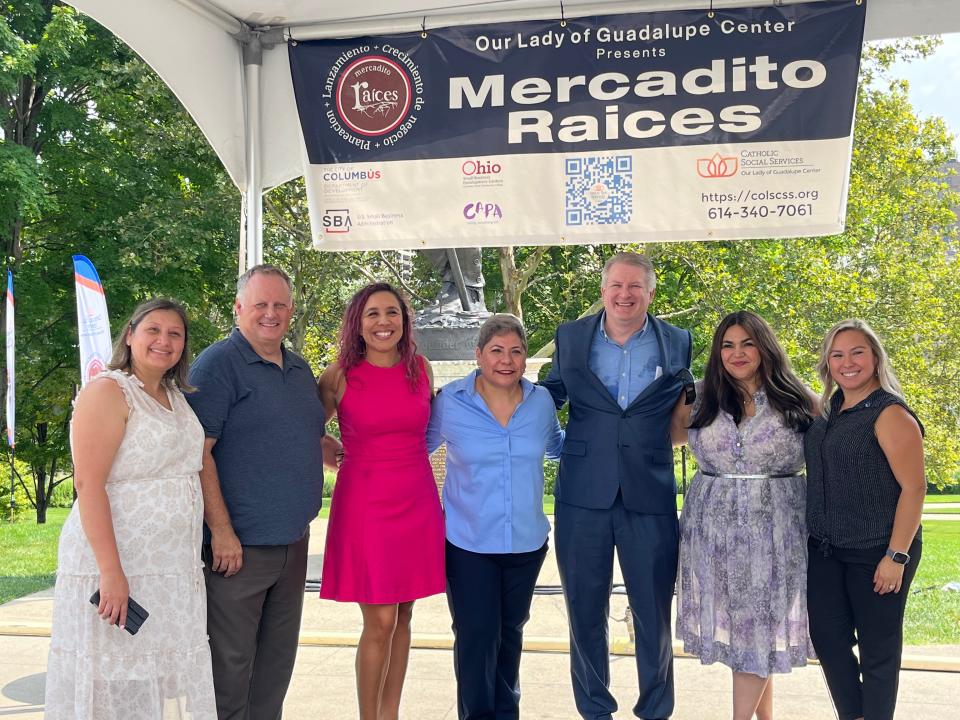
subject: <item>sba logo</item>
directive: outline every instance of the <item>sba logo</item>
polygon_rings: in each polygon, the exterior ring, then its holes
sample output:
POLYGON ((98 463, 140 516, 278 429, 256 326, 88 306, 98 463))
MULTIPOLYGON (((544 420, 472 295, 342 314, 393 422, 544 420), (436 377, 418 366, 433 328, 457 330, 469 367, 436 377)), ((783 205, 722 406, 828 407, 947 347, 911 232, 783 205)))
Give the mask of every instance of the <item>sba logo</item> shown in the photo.
POLYGON ((352 224, 348 209, 326 209, 322 218, 322 225, 326 234, 341 234, 349 232, 352 224))

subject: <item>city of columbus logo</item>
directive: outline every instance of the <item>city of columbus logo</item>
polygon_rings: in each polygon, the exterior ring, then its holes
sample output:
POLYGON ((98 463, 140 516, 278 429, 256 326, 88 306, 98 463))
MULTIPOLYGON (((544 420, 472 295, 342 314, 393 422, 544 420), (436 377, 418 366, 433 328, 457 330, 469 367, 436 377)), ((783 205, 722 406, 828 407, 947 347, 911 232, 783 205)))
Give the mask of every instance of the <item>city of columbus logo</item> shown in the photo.
POLYGON ((362 136, 375 137, 392 132, 406 119, 411 107, 412 97, 411 81, 404 69, 394 61, 381 55, 372 55, 358 59, 346 67, 338 80, 335 99, 337 111, 343 123, 354 132, 362 136))

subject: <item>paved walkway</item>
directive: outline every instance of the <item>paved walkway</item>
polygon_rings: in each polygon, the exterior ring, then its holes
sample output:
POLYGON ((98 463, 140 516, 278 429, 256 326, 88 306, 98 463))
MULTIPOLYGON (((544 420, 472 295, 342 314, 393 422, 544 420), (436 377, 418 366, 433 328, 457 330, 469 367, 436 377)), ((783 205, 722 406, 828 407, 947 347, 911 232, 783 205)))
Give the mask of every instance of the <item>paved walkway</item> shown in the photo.
MULTIPOLYGON (((352 720, 357 717, 353 674, 354 648, 301 646, 284 713, 285 720, 352 720)), ((0 637, 0 719, 39 720, 43 717, 43 692, 48 639, 33 637, 0 637)), ((449 650, 413 650, 400 716, 406 720, 456 720, 454 680, 449 650)), ((569 680, 569 657, 561 653, 524 653, 522 672, 523 685, 522 716, 533 720, 576 720, 569 680)), ((729 717, 730 687, 729 672, 719 666, 703 667, 694 659, 676 660, 677 709, 673 720, 725 720, 729 717)), ((902 674, 898 718, 902 720, 942 720, 954 714, 958 683, 956 674, 906 671, 902 674)), ((834 717, 818 667, 811 666, 776 679, 775 697, 777 716, 786 720, 827 720, 834 717)), ((632 658, 614 657, 611 664, 612 690, 622 705, 616 720, 632 718, 629 708, 635 698, 636 678, 632 658)))
MULTIPOLYGON (((286 720, 350 720, 356 717, 353 666, 356 642, 362 622, 356 606, 319 600, 314 591, 308 589, 297 665, 284 716, 286 720)), ((566 617, 555 560, 551 551, 544 565, 527 630, 522 672, 524 717, 537 719, 576 718, 570 685, 566 617)), ((0 719, 32 720, 42 717, 43 690, 53 592, 47 590, 0 606, 0 719)), ((449 615, 442 595, 417 602, 414 618, 414 644, 401 717, 444 720, 456 718, 449 615)), ((960 685, 960 646, 908 648, 903 671, 898 717, 907 720, 929 720, 952 716, 960 685), (956 672, 937 672, 930 668, 956 672)), ((721 720, 729 717, 730 689, 729 671, 721 666, 703 667, 695 659, 679 657, 676 662, 677 700, 676 720, 721 720)), ((821 720, 834 717, 818 666, 812 665, 776 679, 775 699, 779 717, 791 720, 821 720)), ((623 708, 615 717, 620 720, 632 717, 629 709, 635 699, 636 677, 626 616, 626 597, 616 591, 611 600, 612 687, 623 708)), ((308 579, 319 578, 326 521, 318 520, 312 526, 308 579)))
POLYGON ((922 516, 922 521, 941 520, 945 520, 960 521, 960 502, 950 502, 946 503, 926 503, 924 506, 924 512, 922 516), (937 512, 937 510, 950 510, 950 512, 937 512))

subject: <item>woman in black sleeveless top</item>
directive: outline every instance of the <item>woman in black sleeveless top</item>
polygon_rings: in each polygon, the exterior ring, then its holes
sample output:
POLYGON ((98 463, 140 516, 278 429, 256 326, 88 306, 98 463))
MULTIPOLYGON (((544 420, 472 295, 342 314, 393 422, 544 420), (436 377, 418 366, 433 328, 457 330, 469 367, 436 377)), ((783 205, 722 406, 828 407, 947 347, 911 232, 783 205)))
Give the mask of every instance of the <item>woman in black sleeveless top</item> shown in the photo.
POLYGON ((840 720, 892 720, 895 708, 902 644, 903 617, 909 587, 919 562, 921 551, 920 517, 926 487, 923 462, 922 425, 903 400, 902 392, 878 338, 864 321, 846 319, 832 328, 825 338, 818 368, 823 387, 822 414, 804 436, 807 473, 807 520, 810 536, 807 592, 810 633, 840 720), (855 644, 859 650, 859 660, 851 650, 855 644))

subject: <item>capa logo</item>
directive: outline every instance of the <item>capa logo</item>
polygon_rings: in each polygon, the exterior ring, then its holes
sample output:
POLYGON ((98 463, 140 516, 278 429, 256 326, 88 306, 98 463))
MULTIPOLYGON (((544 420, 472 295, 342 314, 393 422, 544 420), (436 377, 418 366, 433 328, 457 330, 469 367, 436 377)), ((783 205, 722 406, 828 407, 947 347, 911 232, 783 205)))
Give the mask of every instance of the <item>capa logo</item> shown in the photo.
POLYGON ((495 162, 479 160, 466 160, 461 167, 462 172, 465 176, 482 175, 492 175, 499 174, 502 169, 501 165, 495 162))
POLYGON ((367 136, 378 136, 391 132, 406 118, 411 104, 411 84, 406 72, 395 62, 383 56, 373 55, 356 60, 343 71, 338 83, 336 93, 336 104, 338 112, 344 123, 357 133, 367 136))
POLYGON ((699 158, 697 161, 697 172, 700 177, 707 178, 714 178, 731 177, 737 173, 739 166, 739 162, 738 158, 731 156, 722 156, 718 152, 710 158, 699 158))
POLYGON ((465 206, 463 210, 464 218, 468 220, 497 220, 502 218, 503 214, 499 204, 479 201, 478 202, 470 203, 465 206))
POLYGON ((326 209, 322 218, 322 225, 326 234, 338 234, 349 233, 352 223, 348 209, 326 209))

